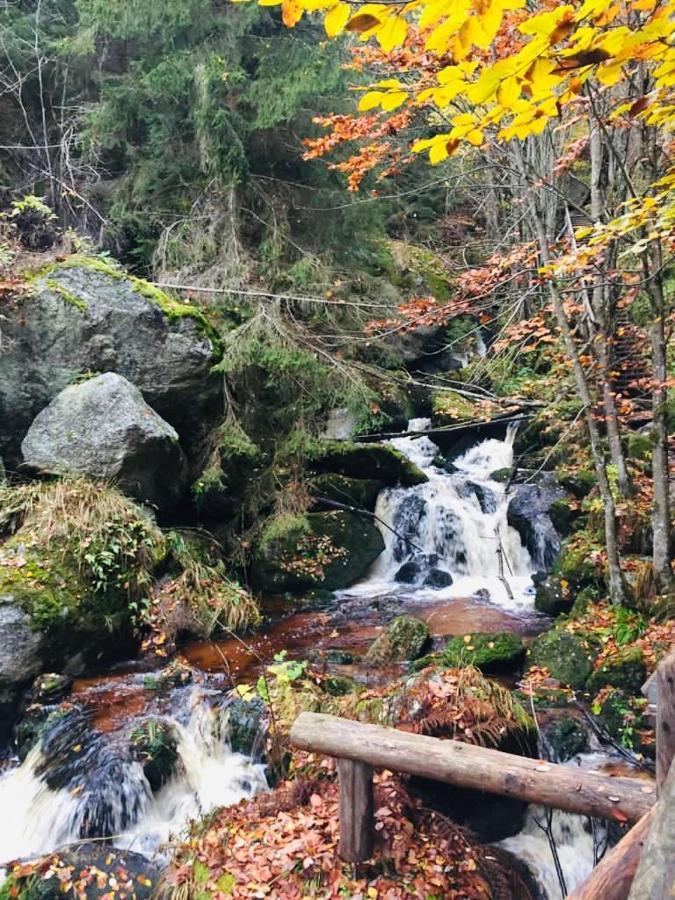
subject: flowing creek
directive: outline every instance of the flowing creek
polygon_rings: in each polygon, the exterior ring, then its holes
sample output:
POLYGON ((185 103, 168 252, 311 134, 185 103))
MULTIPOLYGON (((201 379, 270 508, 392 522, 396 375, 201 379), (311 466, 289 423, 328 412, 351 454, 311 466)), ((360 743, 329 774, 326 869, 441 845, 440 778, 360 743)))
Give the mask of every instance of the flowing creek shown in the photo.
MULTIPOLYGON (((184 658, 201 673, 188 684, 178 683, 163 692, 156 689, 156 677, 144 661, 135 661, 99 677, 78 680, 70 697, 71 709, 49 729, 21 765, 12 760, 0 778, 0 808, 13 813, 0 820, 0 862, 50 851, 78 840, 109 836, 117 846, 151 856, 159 854, 170 835, 180 833, 191 819, 267 789, 264 766, 231 750, 226 693, 232 683, 256 678, 260 663, 284 648, 291 657, 307 657, 335 647, 359 657, 388 620, 404 611, 426 619, 435 640, 476 631, 512 631, 531 638, 545 625, 534 611, 531 575, 538 567, 507 520, 506 486, 490 478, 492 472, 512 466, 512 433, 504 440, 486 439, 453 461, 450 473, 436 464, 439 450, 428 437, 394 439, 392 443, 426 472, 429 482, 416 487, 387 489, 379 495, 376 510, 386 547, 363 582, 339 593, 322 608, 285 615, 271 607, 266 631, 245 640, 191 641, 181 648, 184 658), (148 716, 167 722, 175 739, 178 758, 177 774, 153 792, 141 766, 130 753, 130 735, 148 716)), ((553 812, 551 823, 568 891, 582 880, 594 864, 594 848, 605 836, 582 817, 553 812)), ((531 867, 545 899, 562 896, 548 837, 539 826, 546 813, 531 808, 523 831, 501 843, 531 867)), ((357 663, 331 668, 369 684, 392 678, 403 669, 368 670, 357 663)), ((607 761, 603 754, 591 754, 579 759, 578 764, 598 767, 607 761)), ((423 431, 428 420, 412 420, 410 430, 423 431)))

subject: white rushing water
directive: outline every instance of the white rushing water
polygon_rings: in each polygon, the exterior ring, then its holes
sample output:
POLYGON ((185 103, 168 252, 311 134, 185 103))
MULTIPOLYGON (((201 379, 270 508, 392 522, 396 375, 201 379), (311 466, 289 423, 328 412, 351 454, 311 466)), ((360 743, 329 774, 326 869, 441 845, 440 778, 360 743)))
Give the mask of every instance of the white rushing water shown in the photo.
POLYGON ((45 853, 79 840, 103 835, 112 837, 116 846, 150 856, 156 853, 172 834, 177 834, 192 820, 220 806, 230 805, 267 788, 264 767, 231 750, 228 738, 227 714, 209 702, 209 695, 197 687, 188 692, 188 707, 179 718, 165 717, 177 738, 178 762, 175 775, 153 795, 141 765, 92 729, 91 744, 75 744, 81 739, 76 731, 62 735, 70 746, 47 744, 47 752, 42 743, 34 747, 21 766, 10 770, 0 777, 0 809, 12 812, 0 817, 0 864, 15 859, 45 853), (68 761, 66 755, 75 751, 82 755, 76 762, 68 761), (63 786, 55 786, 54 778, 63 781, 63 786))
MULTIPOLYGON (((428 483, 413 487, 390 488, 380 492, 375 511, 386 547, 363 582, 348 590, 347 594, 374 594, 408 585, 413 586, 418 595, 433 590, 435 599, 476 596, 513 610, 532 608, 532 574, 535 567, 517 532, 507 521, 508 498, 505 485, 490 478, 495 471, 511 467, 513 463, 513 441, 515 433, 512 429, 504 440, 486 439, 453 460, 454 471, 450 473, 435 464, 440 452, 438 447, 428 436, 395 438, 388 443, 403 453, 428 476, 428 483)), ((424 431, 430 427, 429 419, 413 419, 408 424, 408 431, 424 431)))
MULTIPOLYGON (((586 879, 607 848, 607 828, 604 821, 583 816, 533 805, 529 808, 523 829, 517 834, 500 842, 498 846, 511 852, 529 868, 546 900, 561 900, 586 879)), ((595 770, 610 761, 610 756, 604 752, 582 753, 566 765, 595 770)))

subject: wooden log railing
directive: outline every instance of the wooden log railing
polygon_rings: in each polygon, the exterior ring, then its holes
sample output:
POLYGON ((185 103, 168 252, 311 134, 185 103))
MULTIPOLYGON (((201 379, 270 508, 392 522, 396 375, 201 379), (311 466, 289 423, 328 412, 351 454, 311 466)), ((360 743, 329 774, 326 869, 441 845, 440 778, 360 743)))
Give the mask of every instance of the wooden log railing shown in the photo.
POLYGON ((675 897, 675 665, 675 650, 659 666, 649 688, 656 706, 657 774, 656 785, 641 779, 611 776, 528 758, 454 741, 418 735, 317 713, 302 712, 291 728, 290 740, 297 747, 337 758, 340 787, 340 857, 354 863, 369 858, 372 851, 373 825, 373 768, 384 768, 468 788, 477 789, 580 814, 637 823, 592 871, 588 879, 568 896, 568 900, 670 900, 675 897))
POLYGON ((648 812, 655 800, 655 788, 644 780, 609 776, 459 742, 403 732, 390 728, 361 723, 329 715, 305 712, 297 718, 291 730, 290 740, 297 747, 339 758, 340 794, 340 855, 348 861, 360 861, 368 857, 372 830, 372 802, 362 796, 372 792, 372 767, 385 768, 463 787, 481 790, 591 816, 635 822, 648 812))

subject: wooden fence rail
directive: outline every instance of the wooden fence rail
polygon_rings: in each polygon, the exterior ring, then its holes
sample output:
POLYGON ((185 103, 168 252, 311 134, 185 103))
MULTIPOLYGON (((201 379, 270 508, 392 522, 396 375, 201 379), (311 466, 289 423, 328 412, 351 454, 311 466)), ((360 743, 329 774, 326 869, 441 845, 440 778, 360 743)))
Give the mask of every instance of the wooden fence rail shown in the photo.
POLYGON ((340 855, 353 862, 367 858, 372 828, 372 802, 363 799, 363 793, 371 793, 372 767, 385 768, 463 787, 481 790, 591 816, 635 822, 640 819, 655 802, 655 788, 647 781, 623 777, 613 777, 454 741, 419 735, 322 714, 305 712, 296 719, 290 734, 291 742, 297 747, 340 759, 340 855))
POLYGON ((630 900, 673 900, 675 896, 675 671, 675 651, 661 662, 649 685, 656 710, 657 758, 657 784, 640 779, 610 776, 458 742, 414 734, 317 713, 303 712, 291 727, 290 740, 296 747, 337 758, 340 787, 340 855, 347 861, 361 862, 371 856, 373 832, 373 768, 384 768, 468 788, 477 789, 580 814, 637 823, 590 874, 589 878, 569 895, 568 900, 626 900, 630 893, 630 900), (660 800, 654 807, 658 789, 660 800))

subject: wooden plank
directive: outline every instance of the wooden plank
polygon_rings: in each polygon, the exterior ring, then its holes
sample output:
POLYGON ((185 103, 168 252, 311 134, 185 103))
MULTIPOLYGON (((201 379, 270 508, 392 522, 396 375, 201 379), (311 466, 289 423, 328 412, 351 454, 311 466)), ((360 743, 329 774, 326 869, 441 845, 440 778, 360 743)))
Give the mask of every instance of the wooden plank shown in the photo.
POLYGON ((661 798, 653 811, 652 822, 629 895, 629 900, 670 900, 675 897, 675 765, 671 765, 670 772, 662 790, 661 798))
POLYGON ((603 858, 584 882, 569 894, 566 900, 626 900, 638 867, 640 857, 654 819, 655 807, 652 808, 603 858))
POLYGON ((675 650, 663 660, 657 668, 654 677, 654 683, 656 699, 656 770, 657 792, 660 791, 666 780, 675 754, 675 650))
POLYGON ((374 767, 385 768, 469 788, 473 788, 586 815, 635 822, 645 814, 655 801, 655 788, 651 783, 637 779, 609 776, 458 742, 407 733, 318 713, 305 712, 298 717, 291 729, 290 740, 297 747, 335 757, 365 762, 374 767))
POLYGON ((337 763, 340 793, 339 807, 340 825, 339 854, 343 860, 351 862, 360 862, 369 858, 372 854, 374 820, 372 768, 367 764, 347 759, 339 759, 337 763))

